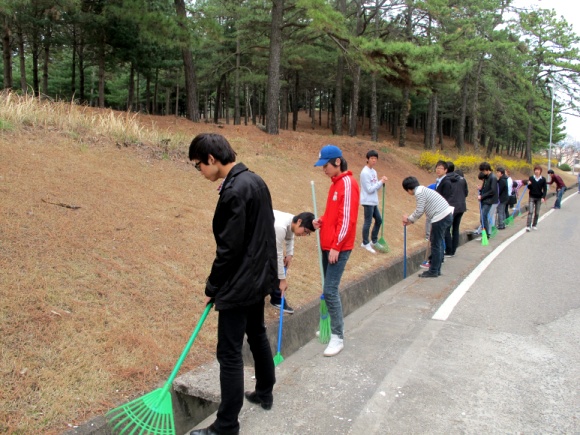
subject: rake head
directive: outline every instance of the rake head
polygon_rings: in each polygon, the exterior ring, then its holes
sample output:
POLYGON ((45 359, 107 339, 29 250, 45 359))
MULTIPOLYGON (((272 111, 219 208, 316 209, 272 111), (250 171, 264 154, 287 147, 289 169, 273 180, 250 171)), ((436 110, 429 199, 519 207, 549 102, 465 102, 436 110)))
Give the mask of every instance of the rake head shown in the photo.
POLYGON ((491 231, 490 238, 494 238, 497 234, 498 231, 497 228, 498 227, 492 226, 491 231))
POLYGON ((112 434, 166 435, 176 435, 173 414, 171 396, 167 388, 163 387, 153 391, 143 396, 112 410, 107 413, 108 424, 112 434))
POLYGON ((510 216, 506 218, 504 222, 506 226, 512 226, 514 224, 514 220, 513 216, 510 216))
POLYGON ((319 332, 319 341, 324 344, 328 343, 330 340, 331 333, 330 318, 325 300, 324 299, 324 295, 321 295, 320 313, 319 332))

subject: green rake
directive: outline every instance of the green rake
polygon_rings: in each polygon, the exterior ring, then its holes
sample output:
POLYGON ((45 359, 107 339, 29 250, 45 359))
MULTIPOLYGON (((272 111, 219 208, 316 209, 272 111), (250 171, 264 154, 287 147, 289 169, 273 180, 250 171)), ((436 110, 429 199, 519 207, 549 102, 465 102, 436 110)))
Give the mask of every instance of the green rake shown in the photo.
MULTIPOLYGON (((319 341, 324 344, 329 343, 331 334, 330 316, 329 315, 327 306, 324 297, 324 293, 322 293, 320 297, 320 310, 319 333, 319 341)), ((319 264, 321 278, 322 288, 324 292, 324 270, 322 260, 322 255, 319 231, 316 231, 317 236, 319 264)), ((314 181, 311 181, 311 184, 313 203, 315 219, 318 217, 315 190, 314 185, 314 181)))
POLYGON ((176 435, 170 390, 174 380, 214 303, 208 303, 195 329, 171 374, 164 386, 130 402, 107 412, 108 425, 112 434, 167 435, 176 435))
POLYGON ((384 184, 383 183, 382 210, 382 218, 383 222, 381 226, 381 237, 373 247, 380 252, 384 253, 388 253, 390 250, 388 245, 384 237, 385 215, 385 191, 386 189, 384 184))

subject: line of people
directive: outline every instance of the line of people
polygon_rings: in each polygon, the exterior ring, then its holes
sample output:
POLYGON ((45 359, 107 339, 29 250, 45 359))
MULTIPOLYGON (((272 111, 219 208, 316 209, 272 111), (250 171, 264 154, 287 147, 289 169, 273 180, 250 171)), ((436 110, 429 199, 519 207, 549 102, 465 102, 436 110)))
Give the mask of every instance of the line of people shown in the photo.
MULTIPOLYGON (((364 207, 363 248, 372 253, 377 241, 382 218, 378 210, 378 191, 387 183, 387 177, 378 178, 374 168, 378 159, 377 151, 368 151, 366 164, 361 173, 361 190, 339 148, 333 145, 324 145, 314 166, 321 167, 331 181, 323 215, 316 217, 308 211, 295 215, 273 210, 270 192, 265 182, 242 163, 236 163, 236 153, 224 137, 217 134, 200 134, 194 138, 189 148, 189 158, 206 179, 214 182, 222 179, 212 225, 217 250, 205 286, 206 304, 213 303, 218 314, 216 357, 220 365, 220 383, 221 399, 216 419, 209 427, 192 431, 189 435, 239 434, 238 416, 245 399, 269 411, 273 403, 273 387, 276 381, 273 358, 264 320, 265 296, 270 295, 270 303, 288 312, 294 312, 288 304, 282 305, 282 296, 288 287, 285 270, 292 264, 294 236, 307 236, 319 229, 324 282, 323 291, 330 318, 331 336, 323 355, 331 358, 344 349, 344 322, 339 287, 342 276, 355 243, 359 204, 364 207), (244 392, 244 372, 242 355, 243 337, 247 336, 255 367, 255 390, 244 392), (374 218, 374 227, 368 236, 374 218)), ((440 161, 435 168, 438 176, 433 190, 421 185, 415 177, 406 177, 402 183, 403 190, 416 198, 416 207, 412 214, 402 216, 403 226, 414 224, 424 213, 428 219, 431 254, 429 269, 420 275, 423 279, 440 277, 444 255, 454 257, 459 241, 459 228, 462 216, 466 210, 467 184, 459 171, 455 171, 452 163, 440 161)), ((484 178, 479 197, 488 212, 498 201, 497 185, 488 163, 480 165, 484 178)), ((530 178, 526 184, 530 189, 530 199, 540 180, 530 178)))

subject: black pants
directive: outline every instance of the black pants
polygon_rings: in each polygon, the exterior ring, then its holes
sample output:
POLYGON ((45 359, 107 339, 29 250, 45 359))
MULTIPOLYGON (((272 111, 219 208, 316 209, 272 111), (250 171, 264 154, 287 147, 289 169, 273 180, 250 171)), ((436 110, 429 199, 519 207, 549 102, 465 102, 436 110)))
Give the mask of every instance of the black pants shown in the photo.
POLYGON ((218 330, 217 358, 220 365, 220 378, 221 400, 213 427, 220 433, 237 433, 239 429, 238 415, 243 405, 244 395, 244 375, 242 355, 242 347, 245 333, 249 344, 255 364, 256 394, 264 401, 273 401, 272 389, 275 383, 275 375, 273 359, 264 321, 264 300, 254 305, 219 311, 218 330))
POLYGON ((459 244, 460 232, 460 223, 463 215, 463 211, 459 213, 454 213, 452 225, 446 229, 445 236, 445 250, 447 255, 455 255, 457 248, 459 244))

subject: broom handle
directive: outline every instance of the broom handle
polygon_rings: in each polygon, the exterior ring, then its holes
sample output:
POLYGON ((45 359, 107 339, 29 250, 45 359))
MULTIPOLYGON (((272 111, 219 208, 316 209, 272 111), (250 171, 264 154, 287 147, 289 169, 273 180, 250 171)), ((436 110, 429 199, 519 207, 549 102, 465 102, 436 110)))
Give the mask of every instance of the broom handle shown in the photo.
MULTIPOLYGON (((316 231, 317 240, 318 246, 318 251, 319 265, 322 285, 322 289, 324 289, 324 273, 322 259, 322 255, 320 237, 320 231, 316 231)), ((314 181, 311 181, 311 186, 313 202, 313 206, 315 219, 318 218, 317 209, 316 197, 315 192, 314 181)), ((321 299, 324 297, 322 293, 321 299)))
POLYGON ((524 196, 526 191, 527 191, 528 186, 526 185, 521 195, 519 200, 518 201, 516 208, 515 208, 513 213, 512 216, 515 217, 515 213, 520 210, 520 206, 521 200, 522 200, 524 196))
POLYGON ((407 227, 408 226, 404 225, 404 261, 403 266, 404 280, 407 276, 407 227))
POLYGON ((385 205, 385 192, 386 188, 384 183, 383 185, 382 192, 382 216, 383 223, 381 226, 381 239, 384 239, 384 223, 385 219, 384 215, 385 205))
MULTIPOLYGON (((279 325, 278 338, 277 349, 277 353, 279 354, 281 350, 282 331, 283 323, 283 310, 285 302, 285 298, 283 293, 282 292, 281 299, 280 314, 279 325)), ((284 267, 285 275, 286 277, 287 273, 287 267, 284 267)))
POLYGON ((184 349, 177 363, 167 381, 162 388, 168 392, 179 370, 191 348, 206 318, 213 305, 210 301, 206 306, 205 310, 200 318, 194 331, 184 349))

